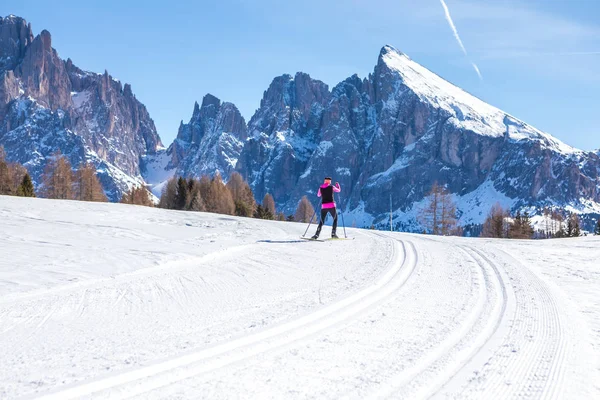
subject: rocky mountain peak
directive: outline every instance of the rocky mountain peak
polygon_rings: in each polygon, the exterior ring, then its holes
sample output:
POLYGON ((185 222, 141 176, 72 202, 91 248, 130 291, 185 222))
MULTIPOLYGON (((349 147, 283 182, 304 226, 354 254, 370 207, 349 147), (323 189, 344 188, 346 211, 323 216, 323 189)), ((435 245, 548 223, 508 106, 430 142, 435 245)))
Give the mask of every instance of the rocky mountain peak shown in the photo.
POLYGON ((49 31, 43 30, 34 38, 30 25, 21 18, 10 16, 0 19, 0 103, 0 144, 5 147, 8 158, 26 165, 37 184, 47 159, 54 151, 59 150, 68 157, 74 167, 86 161, 92 161, 97 167, 101 180, 109 198, 116 201, 129 186, 141 183, 140 163, 142 158, 162 147, 153 122, 144 106, 134 96, 130 85, 123 85, 106 71, 102 74, 83 71, 75 66, 71 59, 62 60, 52 45, 52 37, 49 31))
POLYGON ((5 17, 0 17, 0 72, 9 69, 13 69, 25 55, 25 49, 30 45, 34 38, 30 25, 24 19, 13 15, 5 17))

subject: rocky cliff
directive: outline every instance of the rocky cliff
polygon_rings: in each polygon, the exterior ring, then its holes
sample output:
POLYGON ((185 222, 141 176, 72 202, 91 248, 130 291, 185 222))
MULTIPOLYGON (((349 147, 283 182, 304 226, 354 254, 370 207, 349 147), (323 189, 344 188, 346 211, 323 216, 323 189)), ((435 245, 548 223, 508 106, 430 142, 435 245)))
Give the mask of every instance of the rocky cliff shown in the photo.
POLYGON ((141 160, 162 146, 153 122, 144 105, 137 100, 128 84, 123 85, 107 73, 99 74, 83 71, 75 66, 71 60, 63 61, 53 47, 50 33, 45 30, 34 37, 30 26, 22 18, 10 16, 0 19, 0 145, 4 146, 9 159, 24 164, 32 173, 35 183, 40 184, 40 176, 49 155, 59 150, 68 157, 74 167, 86 161, 93 162, 97 167, 106 192, 112 200, 117 200, 132 184, 142 184, 140 165, 141 160))

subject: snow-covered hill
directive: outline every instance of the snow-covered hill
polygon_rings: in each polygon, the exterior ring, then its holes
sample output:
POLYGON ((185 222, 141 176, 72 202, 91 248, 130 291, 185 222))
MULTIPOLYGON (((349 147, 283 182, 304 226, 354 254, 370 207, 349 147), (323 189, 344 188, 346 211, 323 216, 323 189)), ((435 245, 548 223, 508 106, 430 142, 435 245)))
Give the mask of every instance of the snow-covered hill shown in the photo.
POLYGON ((72 399, 77 398, 340 398, 469 398, 502 399, 526 397, 547 399, 600 397, 600 266, 600 241, 596 238, 538 241, 507 241, 436 237, 347 229, 354 241, 308 242, 299 239, 306 225, 146 208, 124 205, 0 197, 0 349, 0 398, 72 399))

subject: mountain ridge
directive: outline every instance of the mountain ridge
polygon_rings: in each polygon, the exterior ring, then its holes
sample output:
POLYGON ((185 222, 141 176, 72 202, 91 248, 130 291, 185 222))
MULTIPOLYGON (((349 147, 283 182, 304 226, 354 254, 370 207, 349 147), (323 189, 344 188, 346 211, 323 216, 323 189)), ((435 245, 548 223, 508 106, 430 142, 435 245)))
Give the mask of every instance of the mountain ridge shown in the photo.
POLYGON ((340 205, 359 225, 386 224, 390 194, 400 225, 417 230, 417 213, 433 182, 444 183, 457 198, 462 223, 480 223, 496 198, 507 207, 555 205, 571 205, 586 212, 600 212, 598 189, 599 160, 596 154, 576 149, 470 94, 423 67, 390 45, 382 47, 375 70, 363 79, 354 74, 332 88, 304 73, 285 74, 275 78, 264 93, 260 106, 248 123, 249 136, 235 169, 248 179, 259 199, 266 193, 273 194, 280 208, 291 213, 302 195, 313 195, 322 175, 335 175, 345 188, 340 205))
POLYGON ((173 175, 190 176, 221 174, 226 180, 233 171, 239 172, 250 184, 258 199, 271 192, 279 209, 291 214, 304 194, 316 202, 315 190, 324 175, 333 175, 344 187, 337 204, 357 226, 386 225, 391 207, 400 229, 419 230, 417 216, 431 186, 436 182, 446 185, 457 201, 462 224, 480 223, 496 200, 509 208, 559 206, 585 213, 600 214, 600 153, 578 150, 466 92, 389 45, 382 47, 372 73, 361 79, 356 73, 332 87, 304 72, 276 76, 264 92, 259 107, 247 121, 234 104, 207 93, 200 103, 195 102, 189 122, 181 122, 176 139, 165 149, 146 108, 135 96, 131 87, 108 75, 80 70, 70 58, 62 60, 52 46, 51 35, 45 30, 35 37, 25 19, 13 16, 0 19, 0 144, 5 146, 9 160, 21 162, 29 169, 38 185, 46 160, 58 149, 76 166, 88 160, 95 164, 108 197, 116 201, 130 186, 149 183, 157 196, 167 179, 173 175))

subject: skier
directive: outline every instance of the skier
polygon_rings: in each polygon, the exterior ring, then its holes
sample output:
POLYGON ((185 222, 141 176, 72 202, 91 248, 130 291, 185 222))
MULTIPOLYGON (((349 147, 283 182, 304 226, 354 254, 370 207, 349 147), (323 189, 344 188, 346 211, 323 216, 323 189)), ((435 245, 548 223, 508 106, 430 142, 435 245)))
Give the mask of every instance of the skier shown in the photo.
POLYGON ((328 213, 333 217, 333 221, 331 237, 338 240, 336 233, 338 217, 337 218, 336 204, 334 200, 334 192, 339 193, 341 190, 339 183, 336 182, 335 186, 331 185, 331 177, 326 177, 323 184, 319 188, 317 196, 321 198, 322 203, 321 210, 320 221, 315 234, 311 239, 317 240, 328 213))

